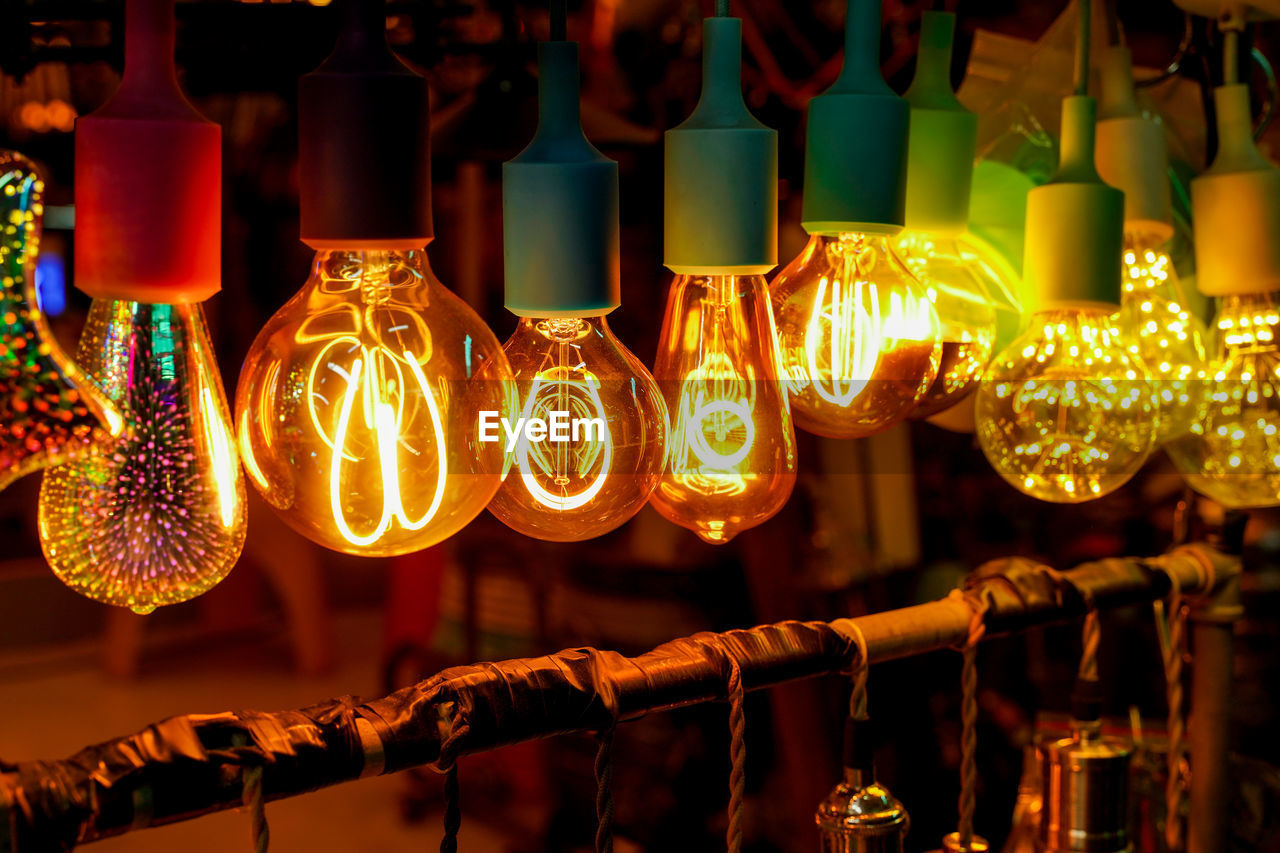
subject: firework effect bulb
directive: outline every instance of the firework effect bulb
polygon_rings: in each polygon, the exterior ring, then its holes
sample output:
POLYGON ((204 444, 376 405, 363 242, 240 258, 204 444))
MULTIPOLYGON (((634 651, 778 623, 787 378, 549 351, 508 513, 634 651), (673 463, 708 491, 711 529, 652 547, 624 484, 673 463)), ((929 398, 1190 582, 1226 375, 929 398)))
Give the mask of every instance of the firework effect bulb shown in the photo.
POLYGON ((438 283, 421 251, 325 251, 318 252, 307 284, 263 327, 246 356, 237 392, 237 428, 246 470, 254 486, 285 521, 311 540, 337 551, 365 556, 390 556, 421 550, 457 532, 482 510, 501 483, 502 445, 479 443, 477 425, 484 410, 509 415, 513 401, 509 367, 493 334, 464 302, 438 283))
POLYGON ((671 417, 667 467, 650 503, 667 519, 691 530, 708 543, 721 544, 775 515, 788 500, 795 483, 796 455, 794 432, 785 389, 781 381, 776 334, 765 281, 761 275, 738 276, 680 275, 673 281, 655 363, 671 417))
POLYGON ((667 432, 667 411, 656 383, 642 363, 613 335, 604 317, 523 318, 504 348, 515 378, 519 403, 518 416, 526 427, 540 421, 546 428, 523 429, 510 438, 502 427, 502 443, 508 447, 506 479, 488 509, 508 527, 532 537, 552 541, 578 541, 603 535, 631 519, 649 499, 661 473, 667 432))
POLYGON ((124 413, 127 434, 103 452, 50 470, 44 477, 39 500, 39 530, 44 553, 55 574, 71 588, 92 599, 146 613, 158 606, 185 601, 211 589, 231 571, 242 549, 246 526, 245 491, 225 396, 199 304, 166 305, 95 299, 79 344, 78 363, 124 413))

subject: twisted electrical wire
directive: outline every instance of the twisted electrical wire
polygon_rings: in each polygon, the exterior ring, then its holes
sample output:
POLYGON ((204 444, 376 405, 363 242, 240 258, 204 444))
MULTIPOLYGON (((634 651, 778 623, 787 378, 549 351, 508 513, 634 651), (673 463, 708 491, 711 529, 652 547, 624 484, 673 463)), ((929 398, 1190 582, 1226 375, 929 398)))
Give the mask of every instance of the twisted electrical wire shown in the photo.
POLYGON ((741 853, 743 839, 742 821, 743 817, 745 793, 745 726, 744 703, 745 693, 742 683, 740 666, 733 657, 729 655, 728 695, 730 704, 730 729, 731 733, 730 754, 731 761, 729 815, 727 839, 729 853, 741 853))
POLYGON ((613 853, 613 839, 614 803, 612 791, 612 751, 615 728, 611 727, 600 733, 594 767, 597 790, 596 800, 597 828, 595 839, 595 853, 613 853))
POLYGON ((1157 600, 1153 605, 1161 648, 1166 685, 1168 714, 1167 721, 1168 752, 1167 757, 1167 776, 1165 792, 1166 815, 1165 834, 1166 847, 1170 852, 1183 850, 1183 838, 1181 808, 1186 786, 1182 762, 1182 744, 1185 733, 1182 678, 1183 652, 1186 613, 1182 603, 1181 589, 1177 577, 1170 571, 1170 593, 1167 603, 1157 600))

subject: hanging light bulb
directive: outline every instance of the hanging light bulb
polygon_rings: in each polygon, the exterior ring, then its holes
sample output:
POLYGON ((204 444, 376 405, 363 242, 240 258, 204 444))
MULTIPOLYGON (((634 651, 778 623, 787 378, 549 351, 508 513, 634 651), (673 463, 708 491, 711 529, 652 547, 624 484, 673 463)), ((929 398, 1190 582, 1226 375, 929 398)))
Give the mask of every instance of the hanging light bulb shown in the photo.
POLYGON ((726 15, 705 19, 703 90, 692 116, 665 136, 665 263, 674 274, 654 367, 672 417, 666 468, 650 503, 665 517, 717 545, 773 516, 786 502, 794 486, 796 466, 794 430, 781 375, 775 327, 764 274, 776 264, 777 196, 777 135, 749 114, 741 94, 741 20, 726 15))
POLYGON ((173 66, 173 0, 129 0, 126 10, 126 67, 120 88, 104 108, 78 122, 76 132, 76 284, 94 298, 78 354, 79 363, 125 416, 125 437, 102 453, 78 459, 46 473, 39 500, 39 530, 44 553, 55 573, 72 588, 91 598, 143 612, 199 595, 218 583, 234 566, 246 535, 244 486, 224 394, 199 303, 220 288, 220 128, 195 112, 179 91, 173 66))
POLYGON ((1229 509, 1280 506, 1280 174, 1254 146, 1248 87, 1230 83, 1215 90, 1219 143, 1218 154, 1207 172, 1192 182, 1198 288, 1217 300, 1216 328, 1205 381, 1194 398, 1194 414, 1187 432, 1166 445, 1167 452, 1190 486, 1229 509))
POLYGON ((1102 53, 1102 96, 1099 107, 1096 162, 1101 179, 1125 193, 1125 241, 1123 259, 1121 312, 1119 322, 1131 353, 1143 361, 1156 388, 1160 411, 1158 442, 1163 442, 1186 433, 1194 419, 1196 391, 1205 378, 1205 333, 1200 319, 1192 314, 1166 247, 1173 235, 1167 156, 1163 131, 1157 120, 1140 112, 1136 103, 1129 50, 1115 45, 1102 53))
POLYGON ((977 244, 966 236, 978 119, 956 100, 949 77, 956 16, 950 13, 930 11, 923 12, 915 78, 904 96, 911 106, 905 217, 906 228, 894 243, 909 269, 921 280, 938 315, 942 357, 935 380, 911 412, 912 417, 928 417, 946 410, 971 393, 994 350, 997 324, 995 294, 1007 294, 1011 284, 999 280, 998 266, 982 256, 977 244))
POLYGON ((48 326, 37 297, 34 272, 43 211, 43 183, 31 162, 17 153, 0 149, 0 490, 27 473, 96 451, 123 431, 123 415, 61 349, 48 326))
POLYGON ((794 420, 804 429, 829 437, 860 437, 878 432, 903 419, 928 392, 938 373, 941 354, 937 315, 925 289, 891 247, 891 237, 902 229, 909 105, 887 87, 879 70, 880 10, 879 0, 850 0, 846 25, 845 66, 833 86, 809 104, 802 221, 811 238, 803 252, 775 277, 770 289, 794 420))
POLYGON ((662 470, 668 422, 662 395, 649 371, 612 333, 604 316, 620 304, 618 241, 618 165, 601 154, 584 137, 580 121, 577 43, 558 39, 539 45, 539 126, 532 143, 503 169, 506 305, 521 321, 504 348, 515 378, 519 414, 501 428, 508 475, 488 509, 507 526, 532 537, 556 541, 584 540, 610 532, 635 515, 649 498, 662 470))
POLYGON ((480 442, 478 425, 484 411, 509 416, 513 399, 509 368, 495 337, 469 306, 442 286, 430 269, 423 248, 432 238, 429 185, 427 83, 395 58, 385 40, 385 10, 382 0, 345 0, 342 32, 331 58, 300 81, 301 235, 316 252, 310 279, 263 327, 246 356, 237 392, 237 426, 245 466, 255 487, 285 521, 309 539, 337 551, 367 556, 389 556, 420 550, 455 534, 482 510, 500 484, 503 460, 501 444, 480 442))
POLYGON ((1098 498, 1120 487, 1143 465, 1152 448, 1158 411, 1155 396, 1142 362, 1131 353, 1116 321, 1123 229, 1123 194, 1101 183, 1093 166, 1094 101, 1080 94, 1063 101, 1061 164, 1054 180, 1028 194, 1025 279, 1040 292, 1042 310, 1032 316, 1028 329, 993 359, 976 396, 977 435, 990 464, 1014 487, 1041 500, 1072 503, 1098 498))

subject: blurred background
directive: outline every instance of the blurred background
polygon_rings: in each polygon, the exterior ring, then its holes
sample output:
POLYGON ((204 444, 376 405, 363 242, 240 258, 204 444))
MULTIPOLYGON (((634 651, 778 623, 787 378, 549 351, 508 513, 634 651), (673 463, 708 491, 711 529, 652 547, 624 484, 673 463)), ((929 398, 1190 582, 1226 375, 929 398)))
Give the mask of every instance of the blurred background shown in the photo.
MULTIPOLYGON (((403 559, 363 560, 324 551, 293 534, 251 491, 249 537, 238 569, 207 596, 142 617, 87 601, 64 588, 44 565, 34 525, 38 474, 0 493, 0 751, 5 760, 57 757, 172 714, 304 705, 336 694, 378 695, 455 663, 540 654, 578 644, 638 653, 675 636, 787 619, 829 619, 939 598, 982 561, 1017 553, 1063 568, 1104 555, 1155 553, 1219 520, 1214 504, 1191 501, 1163 456, 1118 494, 1078 506, 1042 504, 1010 488, 990 469, 972 435, 916 422, 864 441, 829 441, 799 432, 802 479, 783 513, 717 549, 647 510, 610 536, 580 544, 541 543, 515 534, 486 514, 444 545, 403 559)), ((224 128, 223 293, 206 304, 229 396, 253 335, 305 280, 312 253, 298 241, 296 82, 329 52, 337 22, 326 2, 178 2, 177 61, 194 104, 224 128)), ((531 138, 535 116, 534 42, 547 37, 546 6, 521 0, 389 0, 389 39, 432 83, 436 238, 428 252, 439 278, 470 302, 504 340, 516 323, 502 307, 500 166, 531 138)), ((586 135, 621 165, 623 306, 609 320, 627 347, 651 364, 670 276, 661 266, 661 133, 687 116, 699 94, 701 21, 712 0, 571 0, 570 37, 582 41, 586 135)), ((72 281, 72 125, 103 102, 120 79, 123 0, 2 0, 0 17, 0 146, 18 148, 42 167, 49 206, 38 276, 43 307, 71 352, 89 303, 72 281)), ((981 153, 1041 182, 1052 168, 1058 99, 1069 88, 1069 32, 1059 0, 961 0, 955 74, 964 101, 982 115, 981 153)), ((728 768, 727 710, 720 705, 666 714, 625 726, 618 735, 615 768, 618 850, 710 850, 723 846, 728 768)), ((748 697, 748 850, 813 850, 813 809, 839 775, 839 733, 849 685, 830 678, 748 697)), ((463 761, 464 849, 506 851, 589 850, 594 832, 593 742, 561 737, 463 761)), ((870 679, 871 712, 881 723, 880 776, 912 812, 911 850, 931 850, 954 825, 960 751, 959 654, 942 653, 876 667, 870 679)), ((781 259, 790 260, 805 243, 799 223, 805 105, 839 70, 845 0, 733 0, 745 23, 744 87, 755 114, 781 132, 781 259)), ((1064 626, 982 646, 978 829, 998 847, 1008 832, 1024 756, 1039 714, 1063 712, 1079 651, 1079 626, 1064 626)), ((1276 703, 1280 696, 1280 518, 1256 512, 1248 530, 1247 614, 1238 651, 1235 744, 1257 781, 1235 824, 1245 849, 1280 850, 1280 783, 1264 762, 1280 762, 1276 703)), ((416 850, 439 839, 440 780, 425 771, 361 782, 270 806, 276 850, 416 850)), ((1109 715, 1163 720, 1165 686, 1149 610, 1107 616, 1102 663, 1109 715)), ((1208 34, 1167 0, 1118 0, 1116 11, 1141 75, 1156 77, 1208 34)), ((1165 116, 1174 157, 1188 177, 1206 162, 1201 69, 1188 60, 1143 95, 1165 116)), ((228 851, 248 844, 243 815, 225 814, 99 844, 101 851, 228 851)), ((920 13, 933 4, 885 0, 882 60, 886 76, 900 92, 911 79, 920 13)), ((1264 26, 1252 34, 1263 55, 1274 54, 1264 26)))

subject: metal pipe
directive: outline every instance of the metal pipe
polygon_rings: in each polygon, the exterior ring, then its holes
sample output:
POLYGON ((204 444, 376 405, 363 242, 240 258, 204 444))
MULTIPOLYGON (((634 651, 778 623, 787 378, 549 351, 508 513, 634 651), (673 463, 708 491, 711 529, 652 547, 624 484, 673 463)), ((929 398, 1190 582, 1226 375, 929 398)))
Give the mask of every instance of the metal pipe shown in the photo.
MULTIPOLYGON (((240 806, 243 788, 238 766, 262 764, 265 795, 272 801, 358 778, 423 765, 443 766, 463 755, 559 733, 597 730, 656 711, 725 699, 728 668, 738 665, 745 689, 761 689, 795 679, 844 671, 857 662, 858 635, 865 639, 870 664, 954 646, 967 637, 972 610, 965 598, 956 594, 932 603, 828 623, 790 622, 674 640, 635 658, 589 649, 572 649, 549 656, 451 668, 420 684, 367 704, 343 697, 306 709, 272 713, 246 712, 178 717, 153 725, 142 732, 88 748, 69 759, 4 765, 0 777, 0 851, 11 853, 67 849, 64 842, 81 843, 240 806)), ((1240 561, 1205 545, 1187 545, 1160 557, 1102 560, 1062 573, 1024 559, 995 560, 970 576, 967 594, 985 597, 987 637, 1081 617, 1090 607, 1109 608, 1164 597, 1172 574, 1189 599, 1234 586, 1240 561)), ((1202 700, 1197 726, 1219 725, 1209 711, 1224 705, 1215 682, 1212 703, 1202 700)), ((1218 748, 1212 732, 1195 731, 1198 749, 1218 748)), ((1208 845, 1192 853, 1222 849, 1208 845)))

